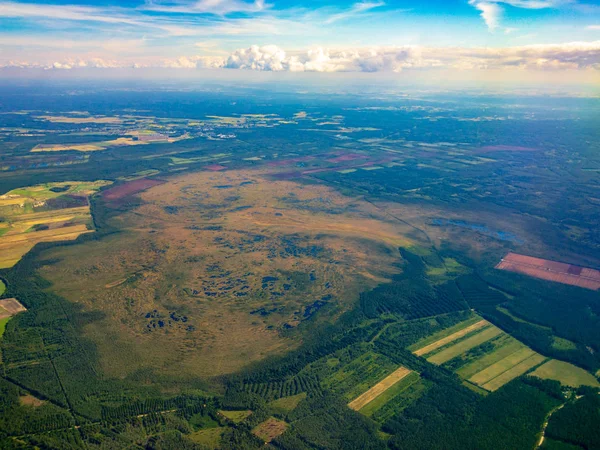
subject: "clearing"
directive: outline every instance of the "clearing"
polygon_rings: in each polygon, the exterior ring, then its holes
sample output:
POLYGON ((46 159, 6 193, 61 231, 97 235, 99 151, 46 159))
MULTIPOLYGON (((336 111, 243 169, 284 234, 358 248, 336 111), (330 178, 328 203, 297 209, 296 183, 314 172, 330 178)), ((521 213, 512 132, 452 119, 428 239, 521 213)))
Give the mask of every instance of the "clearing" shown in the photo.
POLYGON ((279 420, 273 417, 271 417, 253 429, 251 432, 261 439, 267 444, 277 437, 284 433, 287 429, 288 425, 286 422, 279 420))

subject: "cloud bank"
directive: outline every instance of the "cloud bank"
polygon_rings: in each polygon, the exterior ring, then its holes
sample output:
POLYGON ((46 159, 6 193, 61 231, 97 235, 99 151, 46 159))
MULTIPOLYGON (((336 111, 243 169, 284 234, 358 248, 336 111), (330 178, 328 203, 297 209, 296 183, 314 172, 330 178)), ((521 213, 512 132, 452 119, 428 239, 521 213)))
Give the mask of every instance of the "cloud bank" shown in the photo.
POLYGON ((302 51, 287 52, 276 45, 254 46, 234 51, 227 57, 195 55, 148 62, 138 62, 134 60, 117 61, 98 58, 80 59, 67 59, 43 64, 38 63, 10 61, 3 63, 0 67, 30 67, 51 69, 104 68, 148 68, 157 67, 179 69, 222 69, 279 72, 386 72, 396 73, 407 70, 447 69, 460 70, 532 69, 539 70, 600 70, 600 41, 548 45, 533 45, 501 48, 479 47, 470 48, 454 47, 425 47, 415 46, 336 49, 317 47, 302 51))

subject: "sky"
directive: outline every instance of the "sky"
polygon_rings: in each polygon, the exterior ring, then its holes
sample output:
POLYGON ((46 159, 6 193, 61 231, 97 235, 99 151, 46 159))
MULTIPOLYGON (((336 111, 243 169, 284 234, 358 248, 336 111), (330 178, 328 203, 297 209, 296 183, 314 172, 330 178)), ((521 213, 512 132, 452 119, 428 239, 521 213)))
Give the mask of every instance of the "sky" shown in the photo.
POLYGON ((480 71, 515 73, 545 71, 586 74, 589 80, 600 80, 600 1, 568 0, 438 0, 426 1, 404 0, 325 1, 273 0, 88 0, 76 3, 68 0, 0 1, 0 69, 14 68, 62 71, 92 69, 166 69, 241 70, 279 72, 357 72, 399 74, 442 70, 453 73, 480 71))

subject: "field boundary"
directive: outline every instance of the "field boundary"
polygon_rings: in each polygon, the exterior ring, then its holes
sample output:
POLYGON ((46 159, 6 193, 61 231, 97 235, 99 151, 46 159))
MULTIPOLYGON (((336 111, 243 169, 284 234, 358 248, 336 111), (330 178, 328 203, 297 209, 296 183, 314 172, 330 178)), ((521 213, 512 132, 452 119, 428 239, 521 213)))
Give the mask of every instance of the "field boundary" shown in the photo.
POLYGON ((402 366, 401 366, 399 368, 365 392, 348 404, 351 409, 358 411, 408 375, 413 371, 402 366))

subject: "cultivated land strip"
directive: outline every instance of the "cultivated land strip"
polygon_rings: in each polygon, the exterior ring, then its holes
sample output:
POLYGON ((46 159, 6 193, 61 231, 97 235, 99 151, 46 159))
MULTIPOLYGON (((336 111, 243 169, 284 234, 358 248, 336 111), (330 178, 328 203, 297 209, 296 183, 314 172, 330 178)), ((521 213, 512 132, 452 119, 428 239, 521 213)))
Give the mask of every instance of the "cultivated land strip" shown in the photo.
POLYGON ((413 352, 417 356, 421 356, 431 352, 439 348, 464 336, 473 331, 481 328, 490 324, 486 320, 482 320, 467 327, 428 345, 413 352))
POLYGON ((348 404, 351 409, 358 411, 405 377, 412 371, 404 367, 400 367, 377 384, 348 404))
POLYGON ((538 365, 548 358, 538 354, 534 354, 528 358, 489 381, 481 387, 489 391, 494 391, 515 378, 525 373, 529 370, 538 365))
POLYGON ((428 361, 435 364, 440 365, 463 353, 488 341, 503 333, 500 329, 494 326, 490 326, 463 340, 440 351, 427 358, 428 361))
POLYGON ((488 382, 497 376, 535 354, 533 350, 525 347, 498 361, 472 376, 469 380, 475 384, 482 385, 488 382))

